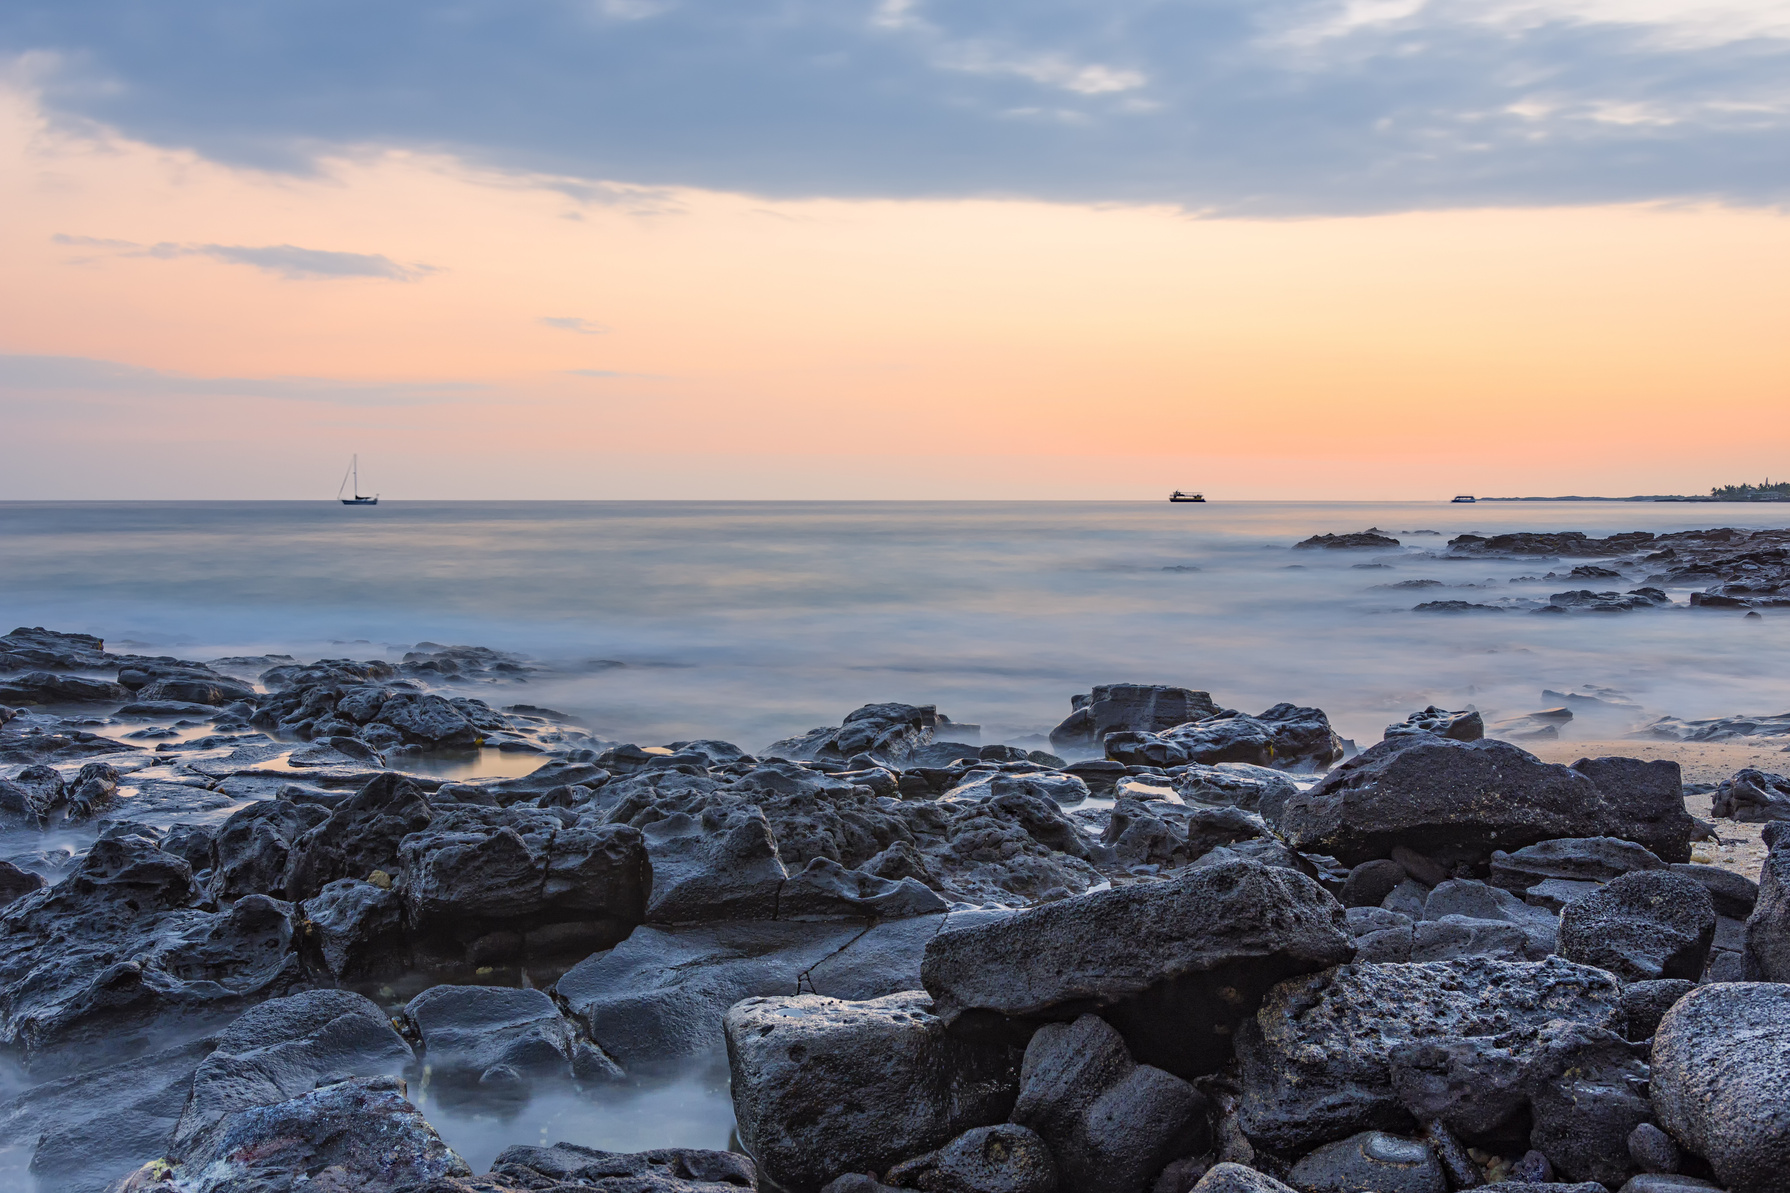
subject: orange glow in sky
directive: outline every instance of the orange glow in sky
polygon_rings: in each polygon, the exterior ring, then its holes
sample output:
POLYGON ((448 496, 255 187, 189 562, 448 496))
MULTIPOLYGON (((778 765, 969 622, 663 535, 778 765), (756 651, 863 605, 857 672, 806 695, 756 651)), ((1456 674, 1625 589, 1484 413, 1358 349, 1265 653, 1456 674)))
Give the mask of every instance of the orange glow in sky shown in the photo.
POLYGON ((1234 498, 1424 498, 1454 494, 1692 492, 1781 471, 1790 430, 1790 217, 1771 210, 1651 206, 1481 210, 1283 221, 1200 218, 1175 209, 1011 201, 768 201, 747 195, 583 184, 472 169, 451 158, 390 151, 334 161, 313 177, 238 170, 90 130, 51 129, 25 93, 0 105, 0 410, 11 429, 0 497, 329 497, 350 451, 386 495, 420 497, 1156 497, 1176 486, 1234 498))

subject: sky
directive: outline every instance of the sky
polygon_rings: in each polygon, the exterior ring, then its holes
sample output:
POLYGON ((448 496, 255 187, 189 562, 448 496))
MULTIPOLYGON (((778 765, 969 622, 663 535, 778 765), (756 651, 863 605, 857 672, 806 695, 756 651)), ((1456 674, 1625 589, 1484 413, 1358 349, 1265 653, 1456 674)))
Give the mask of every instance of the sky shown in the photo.
POLYGON ((224 0, 10 0, 0 23, 0 498, 331 498, 352 452, 368 489, 390 498, 1156 498, 1177 486, 1240 499, 1429 498, 1458 493, 1685 493, 1790 470, 1790 0, 1036 0, 781 0, 393 0, 382 5, 224 0))

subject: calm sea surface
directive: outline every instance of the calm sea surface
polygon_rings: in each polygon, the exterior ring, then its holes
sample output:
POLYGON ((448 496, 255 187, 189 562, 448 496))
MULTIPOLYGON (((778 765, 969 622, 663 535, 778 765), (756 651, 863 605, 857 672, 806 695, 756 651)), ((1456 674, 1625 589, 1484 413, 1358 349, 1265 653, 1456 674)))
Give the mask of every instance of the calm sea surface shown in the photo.
POLYGON ((1520 529, 1667 530, 1718 525, 1783 525, 1790 513, 1769 506, 1627 503, 1138 503, 385 503, 370 509, 319 503, 0 503, 0 621, 98 633, 114 648, 199 658, 277 651, 307 656, 381 657, 426 641, 522 651, 557 668, 512 697, 581 714, 601 736, 648 744, 697 736, 725 737, 753 749, 878 699, 936 704, 953 719, 985 725, 984 741, 1044 732, 1069 711, 1069 696, 1099 682, 1169 682, 1208 690, 1224 705, 1253 712, 1282 699, 1324 707, 1346 736, 1374 741, 1387 721, 1426 704, 1476 705, 1492 717, 1536 708, 1542 688, 1618 688, 1651 711, 1693 716, 1790 708, 1790 616, 1743 624, 1737 613, 1660 611, 1610 616, 1424 616, 1409 611, 1420 599, 1540 596, 1587 582, 1509 582, 1555 566, 1287 549, 1310 534, 1381 527, 1413 547, 1437 550, 1452 534, 1520 529), (1411 593, 1374 586, 1423 578, 1490 588, 1411 593))

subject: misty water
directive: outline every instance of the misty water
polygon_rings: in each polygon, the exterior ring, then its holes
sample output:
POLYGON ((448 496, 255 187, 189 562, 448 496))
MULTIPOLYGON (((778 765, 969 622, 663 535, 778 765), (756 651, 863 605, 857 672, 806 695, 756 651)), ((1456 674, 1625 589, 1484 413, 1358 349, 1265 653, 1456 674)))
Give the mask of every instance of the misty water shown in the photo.
MULTIPOLYGON (((1036 744, 1093 683, 1168 683, 1209 690, 1221 705, 1253 713, 1281 700, 1322 707, 1344 736, 1368 745, 1388 723, 1428 704, 1478 707, 1489 721, 1541 708, 1544 689, 1610 688, 1639 708, 1566 725, 1563 737, 1617 737, 1662 714, 1690 717, 1784 712, 1783 649, 1790 644, 1790 617, 1682 607, 1609 615, 1419 615, 1417 602, 1449 598, 1488 603, 1604 584, 1536 578, 1573 562, 1440 559, 1450 536, 1569 528, 1593 533, 1785 524, 1790 512, 1769 506, 1617 503, 408 503, 355 508, 315 503, 0 503, 0 620, 100 635, 112 650, 200 659, 254 654, 395 659, 424 641, 517 651, 544 667, 523 683, 463 694, 562 710, 603 739, 650 745, 697 737, 729 739, 752 751, 876 700, 936 705, 954 720, 982 725, 981 741, 1036 744), (1402 540, 1398 551, 1292 550, 1307 536, 1374 527, 1402 540), (1448 589, 1393 590, 1386 584, 1437 579, 1448 589)), ((726 1147, 732 1120, 724 1072, 711 1063, 593 1095, 546 1090, 521 1107, 446 1101, 417 1077, 411 1095, 478 1171, 506 1144, 566 1140, 623 1151, 671 1145, 726 1147)), ((24 841, 9 833, 0 854, 59 878, 92 833, 24 841)), ((525 773, 536 759, 490 751, 431 764, 444 778, 525 773)), ((17 1150, 0 1153, 0 1184, 25 1187, 17 1150)))

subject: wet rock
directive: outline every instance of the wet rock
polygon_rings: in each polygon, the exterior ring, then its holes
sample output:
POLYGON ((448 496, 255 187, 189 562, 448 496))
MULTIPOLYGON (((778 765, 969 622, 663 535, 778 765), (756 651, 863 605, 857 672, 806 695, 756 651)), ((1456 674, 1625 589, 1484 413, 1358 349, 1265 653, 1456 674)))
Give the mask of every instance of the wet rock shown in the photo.
POLYGON ((50 765, 38 764, 25 767, 11 779, 0 779, 0 821, 28 827, 43 827, 67 801, 67 785, 62 773, 50 765))
POLYGON ((937 1150, 896 1165, 886 1176, 898 1187, 918 1189, 934 1193, 1056 1193, 1059 1177, 1050 1151, 1039 1137, 1023 1126, 1007 1123, 971 1129, 937 1150))
POLYGON ((1665 1013, 1696 986, 1695 981, 1684 979, 1659 979, 1626 983, 1623 988, 1622 1003, 1628 1038, 1632 1040, 1645 1040, 1651 1038, 1665 1013))
POLYGON ((935 706, 913 706, 896 703, 866 705, 849 714, 838 728, 822 727, 811 730, 805 735, 772 743, 763 753, 776 758, 845 761, 856 755, 867 754, 882 762, 902 765, 916 751, 932 741, 939 719, 935 706))
POLYGON ((38 1084, 0 1104, 0 1144, 29 1152, 35 1193, 99 1193, 136 1167, 162 1156, 189 1094, 194 1071, 214 1045, 210 1039, 202 1038, 117 1064, 38 1084))
POLYGON ((1017 1091, 1017 1051, 1002 1045, 972 1042, 948 1035, 925 993, 907 992, 855 1004, 814 995, 746 999, 728 1011, 724 1022, 739 1139, 767 1176, 794 1193, 812 1193, 836 1176, 854 1172, 883 1172, 902 1159, 936 1149, 972 1128, 1004 1121, 1017 1091))
POLYGON ((1080 1193, 1140 1193, 1171 1159, 1203 1151, 1207 1141, 1206 1100, 1192 1085, 1160 1069, 1134 1063, 1120 1034, 1096 1015, 1083 1015, 1071 1023, 1050 1023, 1038 1029, 1027 1046, 1021 1070, 1019 1094, 1011 1115, 1012 1121, 1034 1130, 1048 1148, 1065 1188, 1080 1193))
POLYGON ((1463 741, 1479 740, 1484 737, 1484 724, 1481 715, 1475 710, 1449 711, 1433 705, 1410 715, 1403 721, 1387 727, 1383 737, 1389 739, 1427 734, 1463 741))
POLYGON ((1747 767, 1721 783, 1711 797, 1712 815, 1718 818, 1728 818, 1743 822, 1790 821, 1790 777, 1747 767))
POLYGON ((1197 859, 1217 847, 1271 836, 1270 830, 1259 815, 1234 807, 1195 808, 1187 815, 1186 852, 1189 859, 1197 859))
POLYGON ((390 977, 412 966, 402 897, 395 890, 358 879, 339 879, 325 885, 320 893, 304 902, 301 945, 312 966, 339 981, 371 977, 390 977))
POLYGON ((791 877, 778 896, 776 914, 779 919, 803 920, 849 918, 887 920, 942 913, 947 910, 947 902, 914 877, 884 878, 861 869, 847 869, 827 858, 815 858, 791 877))
POLYGON ((224 1121, 214 1144, 171 1168, 158 1164, 138 1171, 122 1186, 121 1193, 260 1193, 292 1188, 294 1173, 326 1173, 330 1193, 389 1193, 393 1189, 443 1178, 472 1176, 468 1167, 405 1098, 401 1080, 383 1076, 326 1085, 281 1103, 241 1110, 224 1121))
POLYGON ((1288 798, 1279 816, 1279 830, 1295 849, 1333 855, 1348 865, 1386 855, 1401 844, 1450 865, 1457 862, 1484 863, 1495 849, 1512 850, 1550 838, 1612 836, 1641 843, 1665 860, 1688 860, 1692 821, 1676 791, 1676 763, 1625 765, 1633 760, 1584 760, 1572 768, 1544 763, 1507 742, 1488 739, 1467 743, 1437 738, 1385 742, 1339 766, 1311 789, 1288 798))
MULTIPOLYGON (((404 838, 398 850, 396 889, 404 899, 409 927, 421 937, 472 949, 483 938, 504 932, 529 937, 528 954, 548 955, 575 947, 587 953, 619 942, 642 920, 652 879, 642 834, 633 828, 546 810, 515 807, 505 809, 456 805, 439 812, 427 826, 404 838)), ((503 959, 497 944, 472 961, 503 959)))
POLYGON ((1712 900, 1701 884, 1668 871, 1637 871, 1618 877, 1599 890, 1566 906, 1561 915, 1558 950, 1564 958, 1607 970, 1625 981, 1644 981, 1665 978, 1697 979, 1703 972, 1717 923, 1712 900))
POLYGON ((726 1009, 744 998, 812 992, 854 1002, 920 987, 919 964, 926 945, 948 922, 973 921, 1001 913, 953 913, 899 920, 872 926, 850 922, 726 922, 684 929, 638 928, 616 948, 591 956, 568 971, 555 985, 555 994, 596 1044, 630 1071, 720 1052, 721 1022, 726 1009))
POLYGON ((180 1162, 218 1153, 221 1139, 232 1130, 231 1119, 242 1111, 284 1102, 329 1081, 402 1074, 415 1057, 377 1005, 361 995, 339 990, 315 990, 269 1001, 249 1010, 218 1034, 214 1050, 197 1066, 188 1100, 168 1144, 168 1156, 180 1162))
POLYGON ((1072 713, 1049 734, 1053 749, 1060 752, 1099 751, 1107 735, 1115 731, 1157 732, 1215 715, 1220 711, 1207 692, 1162 685, 1114 684, 1095 686, 1089 694, 1071 697, 1072 713))
POLYGON ((24 870, 8 861, 0 860, 0 909, 9 906, 18 899, 46 886, 46 880, 39 875, 30 871, 24 870))
POLYGON ((212 875, 209 888, 214 897, 229 901, 254 892, 283 897, 294 842, 330 816, 322 807, 276 799, 257 801, 232 814, 218 829, 212 843, 212 875))
POLYGON ((260 698, 253 688, 215 674, 187 673, 160 677, 136 690, 136 700, 140 702, 172 701, 210 706, 223 706, 239 701, 254 703, 260 698))
POLYGON ((52 887, 24 896, 0 912, 0 1044, 17 1050, 34 1070, 65 1054, 97 1052, 115 1060, 142 1051, 161 1033, 174 1029, 197 1030, 238 1012, 246 1004, 288 992, 300 979, 291 906, 262 896, 248 896, 221 913, 191 907, 197 893, 190 867, 145 837, 122 834, 100 838, 70 876, 52 887))
POLYGON ((1790 1091, 1782 1077, 1790 1061, 1790 986, 1776 983, 1725 983, 1701 986, 1684 997, 1666 1014, 1652 1040, 1651 1099, 1660 1124, 1686 1149, 1707 1159, 1719 1183, 1737 1193, 1762 1193, 1784 1189, 1790 1172, 1790 1135, 1782 1127, 1790 1115, 1790 1091))
POLYGON ((1239 1119, 1252 1140, 1293 1153, 1366 1130, 1407 1131, 1416 1121, 1406 1099, 1416 1100, 1426 1120, 1440 1118, 1470 1134, 1481 1134, 1522 1107, 1524 1072, 1535 1051, 1538 1031, 1557 1020, 1600 1028, 1620 1027, 1620 989, 1609 974, 1554 958, 1532 964, 1473 959, 1423 964, 1358 964, 1283 982, 1268 993, 1259 1012, 1237 1034, 1237 1054, 1242 1066, 1244 1095, 1239 1119), (1498 1047, 1510 1060, 1485 1056, 1480 1046, 1465 1042, 1510 1034, 1510 1041, 1498 1047), (1411 1074, 1402 1097, 1394 1082, 1394 1055, 1411 1074), (1473 1078, 1451 1078, 1464 1064, 1473 1078))
POLYGON ((1109 758, 1128 764, 1172 767, 1195 763, 1211 765, 1230 762, 1285 769, 1320 769, 1343 757, 1343 747, 1322 710, 1281 703, 1254 717, 1222 714, 1160 732, 1109 732, 1103 741, 1109 758))
POLYGON ((118 683, 43 671, 32 671, 0 681, 0 702, 22 705, 117 705, 129 699, 131 693, 118 683))
POLYGON ((1398 539, 1373 531, 1339 534, 1327 534, 1315 535, 1296 544, 1294 549, 1376 549, 1395 548, 1400 545, 1398 539))
POLYGON ((1112 852, 1112 856, 1120 868, 1159 866, 1169 863, 1179 847, 1183 849, 1183 858, 1202 856, 1229 834, 1223 827, 1210 826, 1208 833, 1196 837, 1197 844, 1184 848, 1185 843, 1170 823, 1152 813, 1149 804, 1140 799, 1120 798, 1113 805, 1100 839, 1112 852))
POLYGON ((1316 883, 1296 873, 1251 862, 1234 862, 1183 872, 1171 881, 1120 888, 1031 908, 1001 920, 942 934, 928 945, 922 969, 923 983, 937 1001, 937 1013, 947 1024, 1008 1021, 1034 1025, 1097 1010, 1124 1035, 1134 1057, 1184 1077, 1211 1071, 1229 1058, 1231 1031, 1275 981, 1342 961, 1354 952, 1342 908, 1316 883))
POLYGON ((1632 871, 1665 869, 1666 864, 1644 846, 1614 837, 1566 838, 1543 841, 1509 853, 1499 850, 1492 853, 1489 882, 1506 890, 1521 892, 1549 879, 1583 882, 1605 882, 1632 871))
MULTIPOLYGON (((757 1189, 756 1170, 750 1159, 737 1153, 684 1148, 666 1148, 637 1153, 612 1153, 563 1142, 550 1147, 518 1146, 508 1148, 497 1157, 485 1181, 499 1193, 569 1188, 588 1189, 595 1193, 727 1193, 757 1189)), ((469 1186, 459 1185, 450 1190, 431 1187, 416 1193, 460 1193, 460 1189, 482 1190, 488 1186, 483 1182, 469 1186)))
POLYGON ((72 821, 89 821, 112 809, 119 788, 120 774, 112 765, 102 762, 90 762, 83 766, 68 787, 68 818, 72 821))
POLYGON ((294 844, 285 884, 286 896, 296 901, 319 893, 325 884, 341 878, 366 878, 376 870, 391 874, 398 869, 398 846, 403 837, 427 827, 435 812, 421 788, 404 777, 390 772, 378 775, 332 811, 328 819, 303 834, 294 844))
POLYGON ((395 729, 405 741, 432 747, 477 745, 482 735, 463 710, 443 697, 427 694, 396 691, 390 694, 380 707, 375 722, 395 729))
POLYGON ((1295 1163, 1288 1173, 1288 1181, 1303 1193, 1355 1193, 1368 1189, 1380 1193, 1447 1193, 1447 1185, 1442 1167, 1427 1143, 1371 1130, 1316 1149, 1295 1163))
POLYGON ((775 919, 779 894, 789 878, 767 820, 756 805, 732 810, 710 806, 695 816, 680 812, 649 824, 643 833, 652 871, 652 888, 645 915, 647 922, 658 924, 692 923, 726 919, 775 919))
POLYGON ((570 1023, 561 1016, 555 1002, 540 990, 497 987, 443 985, 426 990, 407 1003, 403 1013, 422 1044, 424 1062, 429 1066, 433 1080, 473 1100, 525 1096, 530 1086, 545 1079, 571 1077, 580 1044, 570 1023))
POLYGON ((1285 1184, 1256 1170, 1237 1163, 1223 1162, 1210 1168, 1193 1188, 1196 1193, 1296 1193, 1285 1184))

